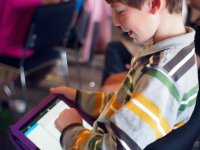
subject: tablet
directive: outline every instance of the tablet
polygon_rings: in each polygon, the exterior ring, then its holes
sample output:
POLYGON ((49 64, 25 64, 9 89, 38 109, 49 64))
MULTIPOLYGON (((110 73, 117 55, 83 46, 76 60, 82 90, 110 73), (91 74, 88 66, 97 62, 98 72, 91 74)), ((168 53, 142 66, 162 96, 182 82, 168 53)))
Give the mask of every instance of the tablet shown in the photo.
MULTIPOLYGON (((61 134, 57 128, 56 128, 54 123, 60 112, 61 112, 65 109, 71 107, 75 107, 71 102, 62 96, 60 95, 50 95, 42 101, 42 102, 23 117, 15 124, 11 126, 11 130, 10 131, 13 139, 11 139, 15 142, 15 146, 16 144, 24 147, 31 150, 39 149, 44 150, 54 149, 55 150, 60 150, 62 149, 60 143, 60 136, 61 134)), ((78 110, 81 114, 84 119, 83 120, 83 125, 84 127, 89 129, 90 131, 92 128, 91 123, 88 119, 83 113, 78 110)))

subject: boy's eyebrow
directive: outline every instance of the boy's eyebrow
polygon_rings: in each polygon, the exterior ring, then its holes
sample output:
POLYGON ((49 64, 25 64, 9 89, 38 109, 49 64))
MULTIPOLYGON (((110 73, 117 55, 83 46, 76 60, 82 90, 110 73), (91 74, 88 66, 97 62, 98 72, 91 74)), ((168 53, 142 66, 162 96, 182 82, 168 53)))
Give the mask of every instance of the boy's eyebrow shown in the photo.
POLYGON ((117 7, 117 3, 111 3, 110 5, 112 8, 117 7))
POLYGON ((112 3, 109 5, 113 8, 116 4, 112 3))

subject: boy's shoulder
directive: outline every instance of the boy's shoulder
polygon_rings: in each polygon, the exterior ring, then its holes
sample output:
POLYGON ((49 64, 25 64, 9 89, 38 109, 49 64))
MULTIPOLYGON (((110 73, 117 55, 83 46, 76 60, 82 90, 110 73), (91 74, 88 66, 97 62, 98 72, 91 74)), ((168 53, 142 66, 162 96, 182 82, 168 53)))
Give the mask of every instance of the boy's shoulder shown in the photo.
POLYGON ((176 35, 153 45, 152 44, 152 49, 155 49, 155 52, 160 51, 164 51, 166 50, 170 52, 171 53, 175 53, 180 50, 185 48, 186 46, 188 50, 189 49, 193 49, 194 47, 195 30, 193 28, 189 27, 185 27, 186 33, 178 35, 176 35))
POLYGON ((140 56, 141 57, 145 56, 158 55, 160 53, 164 54, 165 55, 175 55, 181 50, 185 48, 188 49, 193 49, 194 47, 194 41, 195 31, 194 29, 189 27, 185 27, 186 31, 186 33, 185 34, 177 35, 159 42, 158 43, 150 44, 152 43, 152 39, 148 42, 147 46, 141 51, 140 56))
POLYGON ((186 27, 186 31, 188 32, 182 35, 175 36, 173 37, 160 42, 152 45, 143 51, 142 50, 141 56, 145 56, 146 55, 149 60, 148 59, 148 64, 151 68, 152 67, 167 71, 168 72, 178 65, 179 63, 180 65, 182 61, 188 57, 195 55, 195 50, 194 39, 195 31, 191 28, 186 27))

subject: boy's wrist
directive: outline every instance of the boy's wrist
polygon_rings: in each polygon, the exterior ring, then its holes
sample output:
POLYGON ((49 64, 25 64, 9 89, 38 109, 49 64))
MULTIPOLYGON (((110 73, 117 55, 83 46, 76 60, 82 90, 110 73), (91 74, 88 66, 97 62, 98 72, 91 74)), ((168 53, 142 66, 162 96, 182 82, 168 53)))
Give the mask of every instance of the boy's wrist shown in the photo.
MULTIPOLYGON (((71 130, 75 129, 77 133, 78 131, 83 129, 83 126, 82 125, 78 123, 73 123, 75 124, 72 124, 68 126, 65 127, 61 133, 60 139, 60 143, 63 148, 63 145, 65 145, 63 142, 64 137, 66 132, 71 129, 73 129, 71 130)), ((73 133, 75 134, 72 130, 72 133, 69 133, 68 137, 73 137, 74 136, 73 133)))

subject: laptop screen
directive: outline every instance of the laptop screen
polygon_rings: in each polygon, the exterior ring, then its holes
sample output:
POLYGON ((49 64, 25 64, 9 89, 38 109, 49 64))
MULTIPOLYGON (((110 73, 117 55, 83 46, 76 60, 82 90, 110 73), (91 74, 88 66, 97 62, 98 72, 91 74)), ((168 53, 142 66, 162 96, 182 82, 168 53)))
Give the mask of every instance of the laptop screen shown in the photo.
MULTIPOLYGON (((30 121, 24 125, 21 129, 21 132, 30 140, 40 149, 42 150, 46 150, 53 149, 60 150, 62 149, 60 145, 60 136, 61 134, 57 128, 56 128, 54 123, 60 112, 69 107, 65 102, 58 98, 56 98, 56 100, 51 102, 30 121)), ((83 122, 83 126, 91 130, 92 128, 84 119, 83 122)))

